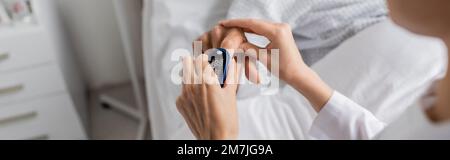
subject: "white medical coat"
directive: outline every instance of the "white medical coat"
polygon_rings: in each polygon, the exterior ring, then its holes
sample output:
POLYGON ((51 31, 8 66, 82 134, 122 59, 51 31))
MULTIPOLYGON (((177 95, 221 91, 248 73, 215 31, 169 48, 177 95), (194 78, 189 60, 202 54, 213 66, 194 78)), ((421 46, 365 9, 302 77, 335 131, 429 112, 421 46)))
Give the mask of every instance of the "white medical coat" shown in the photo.
POLYGON ((434 99, 433 97, 425 97, 418 103, 414 106, 410 107, 399 119, 388 126, 384 123, 376 118, 373 114, 338 92, 334 92, 332 97, 324 107, 318 114, 310 130, 310 136, 316 139, 328 140, 332 139, 345 140, 357 140, 380 139, 396 140, 409 139, 417 140, 430 139, 450 139, 450 123, 435 124, 428 119, 424 112, 425 107, 430 106, 434 99))

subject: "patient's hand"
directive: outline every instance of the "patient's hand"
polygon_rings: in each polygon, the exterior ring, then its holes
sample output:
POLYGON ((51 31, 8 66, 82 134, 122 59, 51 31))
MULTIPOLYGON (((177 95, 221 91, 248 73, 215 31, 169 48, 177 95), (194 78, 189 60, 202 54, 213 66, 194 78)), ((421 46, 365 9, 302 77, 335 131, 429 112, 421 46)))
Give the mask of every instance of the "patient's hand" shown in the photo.
MULTIPOLYGON (((235 51, 239 49, 243 49, 241 45, 247 42, 244 32, 242 29, 234 27, 226 28, 221 25, 217 25, 210 31, 205 33, 196 40, 198 41, 202 41, 202 47, 203 53, 209 49, 216 48, 222 48, 226 49, 230 51, 235 51)), ((258 74, 256 64, 248 59, 246 59, 245 64, 245 72, 248 79, 254 83, 258 84, 260 80, 258 74)))
POLYGON ((238 81, 239 67, 233 59, 229 67, 229 73, 224 88, 221 88, 217 76, 209 64, 207 55, 201 55, 194 61, 189 57, 185 57, 183 60, 183 88, 182 95, 179 96, 176 103, 177 108, 184 118, 196 138, 202 140, 223 140, 236 139, 238 135, 238 117, 236 103, 236 94, 238 81))

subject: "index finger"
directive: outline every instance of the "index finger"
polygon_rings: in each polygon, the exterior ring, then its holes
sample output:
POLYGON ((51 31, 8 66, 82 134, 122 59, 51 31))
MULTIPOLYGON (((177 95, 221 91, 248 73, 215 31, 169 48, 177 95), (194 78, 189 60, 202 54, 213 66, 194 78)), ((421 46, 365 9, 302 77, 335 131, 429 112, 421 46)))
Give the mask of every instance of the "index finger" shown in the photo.
POLYGON ((193 62, 191 56, 187 56, 183 58, 183 84, 193 84, 194 82, 195 73, 193 65, 193 62))
POLYGON ((275 36, 273 31, 275 26, 273 23, 262 20, 252 19, 233 19, 231 20, 225 20, 220 22, 220 24, 226 27, 237 27, 252 31, 257 34, 264 36, 270 39, 271 39, 275 36))

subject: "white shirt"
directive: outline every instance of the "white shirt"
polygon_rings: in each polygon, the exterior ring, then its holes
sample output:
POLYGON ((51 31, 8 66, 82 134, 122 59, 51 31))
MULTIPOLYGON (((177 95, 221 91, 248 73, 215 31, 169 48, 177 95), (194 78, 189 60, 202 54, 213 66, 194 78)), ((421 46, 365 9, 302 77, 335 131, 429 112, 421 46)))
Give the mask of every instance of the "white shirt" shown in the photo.
POLYGON ((314 138, 319 139, 359 140, 378 139, 450 139, 450 123, 438 124, 431 123, 424 113, 424 108, 429 106, 434 99, 427 96, 419 103, 409 108, 404 115, 387 127, 386 124, 376 118, 373 114, 351 100, 337 92, 334 92, 333 96, 320 112, 313 123, 309 134, 314 138))

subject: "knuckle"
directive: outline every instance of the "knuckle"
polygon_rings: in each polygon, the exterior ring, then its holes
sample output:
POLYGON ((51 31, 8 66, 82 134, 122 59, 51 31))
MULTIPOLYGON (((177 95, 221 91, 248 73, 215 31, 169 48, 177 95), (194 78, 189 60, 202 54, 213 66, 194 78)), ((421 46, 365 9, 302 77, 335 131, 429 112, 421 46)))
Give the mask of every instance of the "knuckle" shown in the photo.
POLYGON ((211 32, 212 35, 217 36, 221 35, 224 29, 222 26, 218 25, 214 27, 211 32))
POLYGON ((213 28, 213 30, 222 30, 224 27, 220 25, 215 25, 213 28))
POLYGON ((223 48, 232 49, 233 48, 234 42, 230 40, 224 40, 221 45, 222 45, 223 48))
POLYGON ((291 29, 292 30, 290 25, 286 23, 281 23, 279 24, 278 24, 276 32, 278 32, 275 34, 280 34, 284 35, 289 34, 291 33, 291 29))
POLYGON ((238 35, 243 35, 244 33, 241 29, 237 28, 231 28, 227 31, 228 33, 228 34, 233 35, 240 36, 238 35))

